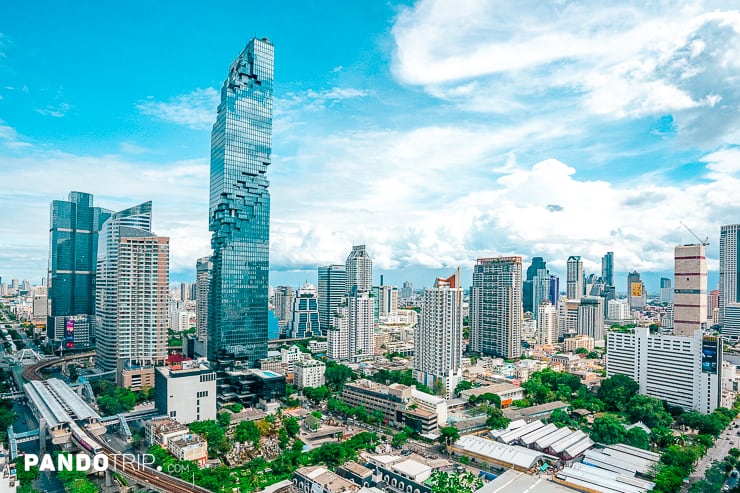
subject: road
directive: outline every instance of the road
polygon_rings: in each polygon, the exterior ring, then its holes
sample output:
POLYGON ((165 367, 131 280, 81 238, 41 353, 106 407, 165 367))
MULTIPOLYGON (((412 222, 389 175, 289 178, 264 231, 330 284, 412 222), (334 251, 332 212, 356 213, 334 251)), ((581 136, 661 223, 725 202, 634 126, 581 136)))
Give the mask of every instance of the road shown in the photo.
MULTIPOLYGON (((689 482, 693 483, 704 478, 706 471, 714 461, 722 461, 728 454, 730 449, 734 447, 740 448, 740 428, 735 428, 736 425, 740 425, 740 419, 735 419, 721 435, 717 438, 713 447, 708 450, 704 457, 700 459, 694 472, 689 476, 689 482)), ((689 488, 685 487, 684 492, 689 488)))

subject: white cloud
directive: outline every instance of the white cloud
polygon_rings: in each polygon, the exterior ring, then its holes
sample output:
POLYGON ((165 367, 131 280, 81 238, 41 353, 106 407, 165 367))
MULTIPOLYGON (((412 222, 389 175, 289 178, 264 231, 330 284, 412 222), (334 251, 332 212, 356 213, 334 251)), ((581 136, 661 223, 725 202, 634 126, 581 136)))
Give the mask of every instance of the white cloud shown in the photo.
POLYGON ((433 96, 454 102, 466 110, 512 114, 520 112, 528 116, 556 108, 571 115, 578 110, 605 117, 632 118, 648 115, 675 114, 681 134, 690 142, 732 142, 739 122, 740 93, 736 81, 740 65, 740 14, 734 2, 721 2, 717 11, 699 1, 623 2, 608 5, 597 1, 544 3, 533 0, 516 2, 480 2, 473 0, 422 0, 413 7, 401 10, 393 29, 396 45, 393 72, 400 81, 422 87, 433 96))
POLYGON ((220 93, 214 88, 199 89, 188 94, 177 96, 166 102, 156 101, 152 99, 139 102, 136 106, 143 114, 153 116, 161 120, 198 129, 209 129, 215 120, 215 112, 220 100, 220 93))
POLYGON ((34 110, 38 113, 45 116, 49 116, 53 117, 58 118, 64 117, 67 112, 73 107, 66 103, 60 103, 58 104, 49 105, 44 108, 38 108, 34 110))

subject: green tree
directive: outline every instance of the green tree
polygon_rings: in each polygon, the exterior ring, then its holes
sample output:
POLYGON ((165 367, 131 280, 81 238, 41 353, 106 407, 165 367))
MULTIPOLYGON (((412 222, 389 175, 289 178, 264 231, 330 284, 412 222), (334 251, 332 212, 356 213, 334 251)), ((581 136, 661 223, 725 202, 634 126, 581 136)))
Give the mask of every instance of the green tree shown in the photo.
POLYGON ((603 380, 598 392, 598 396, 606 405, 608 410, 623 411, 629 401, 639 390, 639 385, 627 375, 617 374, 609 378, 603 380))
POLYGON ((581 354, 585 355, 589 353, 589 350, 585 348, 577 348, 574 352, 574 354, 580 355, 581 354))
POLYGON ((473 386, 472 382, 466 380, 462 380, 456 387, 454 391, 455 395, 459 396, 460 395, 462 391, 471 389, 474 387, 473 386))
POLYGON ((454 426, 447 426, 439 429, 440 434, 437 440, 441 445, 448 447, 455 443, 460 437, 460 433, 458 429, 454 426))
POLYGON ((625 441, 626 431, 621 422, 612 416, 608 415, 604 415, 596 418, 594 420, 590 434, 591 439, 597 442, 607 445, 621 443, 625 441))
POLYGON ((354 379, 354 372, 348 366, 337 363, 333 361, 329 361, 326 363, 325 376, 326 385, 334 391, 341 390, 347 381, 354 379))
POLYGON ((665 409, 663 401, 649 396, 639 394, 632 397, 626 405, 624 411, 631 423, 641 421, 647 426, 651 428, 656 427, 669 427, 673 422, 673 418, 665 409))
POLYGON ((207 420, 205 421, 193 422, 189 424, 190 431, 203 437, 208 441, 208 447, 209 457, 214 458, 220 453, 226 453, 231 447, 225 435, 225 429, 214 420, 207 420))
POLYGON ((472 473, 468 472, 461 474, 450 474, 443 471, 436 471, 430 476, 431 488, 432 493, 473 493, 482 487, 483 483, 481 479, 475 477, 472 473))
POLYGON ((656 427, 651 429, 650 439, 653 444, 658 448, 664 448, 671 444, 673 439, 673 435, 671 430, 666 427, 656 427))
POLYGON ((399 448, 403 446, 406 442, 408 438, 407 434, 403 432, 399 432, 392 436, 391 445, 394 447, 399 448))
POLYGON ((261 437, 261 433, 256 425, 253 421, 242 421, 237 426, 234 432, 234 437, 236 441, 243 442, 251 442, 254 446, 258 444, 261 437))
POLYGON ((650 437, 642 428, 638 427, 634 427, 628 430, 627 430, 624 436, 624 443, 628 445, 646 450, 650 450, 650 437))
POLYGON ((571 418, 568 412, 563 409, 556 409, 551 413, 549 418, 549 422, 553 424, 559 428, 568 426, 569 427, 577 427, 577 422, 571 418))
POLYGON ((487 416, 486 422, 486 426, 492 429, 503 429, 507 427, 510 421, 509 419, 504 416, 502 410, 496 407, 489 407, 486 412, 487 416))
POLYGON ((230 425, 231 419, 231 414, 227 412, 222 412, 217 415, 217 420, 219 425, 225 428, 226 428, 230 425))
POLYGON ((297 435, 300 429, 298 421, 294 418, 290 417, 283 418, 283 424, 284 428, 290 437, 293 437, 297 435))
POLYGON ((315 387, 317 388, 305 387, 302 389, 303 395, 310 400, 316 403, 320 402, 325 399, 326 399, 329 394, 329 388, 325 386, 315 387))

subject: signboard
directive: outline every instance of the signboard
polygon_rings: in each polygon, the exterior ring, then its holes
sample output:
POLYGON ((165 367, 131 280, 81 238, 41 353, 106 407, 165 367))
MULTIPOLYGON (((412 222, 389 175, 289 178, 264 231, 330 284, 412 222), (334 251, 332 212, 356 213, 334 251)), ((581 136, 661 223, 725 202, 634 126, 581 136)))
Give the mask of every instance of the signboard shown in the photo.
POLYGON ((643 292, 643 286, 642 282, 635 282, 631 283, 631 296, 636 297, 641 297, 643 292))
POLYGON ((702 341, 702 372, 705 373, 717 374, 718 370, 718 339, 714 337, 704 337, 702 341))
POLYGON ((75 323, 73 319, 67 319, 65 326, 65 338, 64 336, 65 343, 65 347, 70 349, 74 347, 74 329, 75 323))

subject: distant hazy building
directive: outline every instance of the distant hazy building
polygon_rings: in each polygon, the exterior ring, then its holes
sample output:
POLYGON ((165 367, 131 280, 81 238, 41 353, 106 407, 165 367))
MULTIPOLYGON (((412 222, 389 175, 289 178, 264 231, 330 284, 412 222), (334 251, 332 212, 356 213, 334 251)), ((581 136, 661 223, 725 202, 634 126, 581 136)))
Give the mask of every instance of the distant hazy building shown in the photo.
POLYGON ((208 301, 211 279, 211 275, 213 266, 210 257, 202 257, 197 260, 196 267, 196 336, 202 340, 207 340, 208 330, 208 301))
POLYGON ((198 361, 184 361, 180 369, 162 366, 156 368, 155 379, 155 405, 158 412, 171 418, 182 424, 188 424, 192 422, 216 419, 216 373, 205 364, 198 361))
POLYGON ((724 319, 725 306, 731 303, 740 303, 740 292, 738 289, 738 280, 740 277, 740 268, 738 250, 740 246, 738 239, 740 235, 740 224, 722 225, 720 233, 719 256, 719 299, 718 304, 720 319, 724 319))
POLYGON ((318 267, 318 300, 319 320, 322 332, 324 335, 331 324, 331 317, 343 300, 347 293, 347 273, 344 265, 330 265, 318 267))
POLYGON ((321 335, 316 287, 310 284, 305 284, 302 288, 298 290, 297 296, 294 298, 289 329, 289 337, 296 338, 312 337, 321 335))
MULTIPOLYGON (((95 307, 95 276, 97 260, 99 232, 103 224, 113 212, 99 207, 93 207, 93 195, 80 192, 70 192, 67 201, 56 200, 51 202, 50 219, 50 244, 48 274, 48 305, 47 336, 57 344, 63 344, 65 348, 84 347, 90 344, 93 334, 95 307)), ((13 279, 12 290, 18 291, 18 279, 13 279)))
POLYGON ((702 335, 701 331, 695 332, 692 337, 651 335, 646 327, 636 327, 633 333, 611 332, 608 337, 606 345, 607 377, 622 374, 630 377, 639 384, 639 392, 666 401, 670 404, 688 410, 693 409, 706 414, 710 413, 720 405, 722 397, 721 385, 722 377, 722 344, 719 338, 702 335))
POLYGON ((522 261, 520 256, 478 259, 474 269, 470 300, 471 345, 473 350, 483 354, 507 358, 515 358, 521 356, 521 327, 523 315, 522 306, 522 261))
POLYGON ((414 297, 412 296, 414 295, 413 288, 413 283, 409 281, 404 281, 401 291, 401 298, 405 300, 409 300, 414 297))
MULTIPOLYGON (((151 231, 151 201, 113 214, 104 224, 100 234, 96 280, 96 309, 97 365, 106 370, 117 370, 117 381, 121 383, 121 372, 123 368, 133 371, 163 363, 167 355, 167 296, 169 288, 169 238, 154 235, 151 231)), ((134 374, 132 386, 143 385, 134 374)))
POLYGON ((287 338, 288 326, 290 323, 291 315, 295 293, 293 288, 289 286, 279 286, 274 290, 273 297, 274 312, 278 322, 278 326, 279 338, 287 338))
POLYGON ((556 308, 548 300, 540 303, 538 307, 537 330, 537 343, 550 345, 558 342, 558 316, 556 308))
POLYGON ((347 293, 351 295, 354 291, 359 292, 369 292, 372 287, 372 261, 367 252, 365 245, 355 245, 346 260, 345 266, 347 278, 347 293))
POLYGON ((608 304, 607 313, 607 319, 614 321, 623 321, 631 318, 630 311, 628 305, 624 302, 620 300, 610 300, 606 303, 608 304))
POLYGON ((607 252, 607 254, 602 257, 602 272, 601 277, 605 285, 614 286, 614 252, 607 252))
POLYGON ((522 286, 522 297, 523 311, 532 313, 536 316, 535 314, 538 304, 534 302, 534 278, 547 270, 546 263, 542 257, 533 257, 531 264, 526 271, 526 277, 523 281, 522 286))
POLYGON ((641 279, 640 273, 636 271, 628 273, 627 284, 627 298, 629 302, 630 311, 643 308, 645 306, 647 298, 644 284, 641 279))
POLYGON ((671 279, 662 277, 660 280, 660 298, 661 302, 669 303, 673 302, 674 293, 673 290, 672 283, 671 279))
POLYGON ((572 256, 568 258, 566 268, 567 281, 566 292, 567 299, 572 300, 579 300, 584 294, 584 284, 583 263, 580 256, 572 256))
POLYGON ((423 306, 420 322, 414 333, 414 348, 413 373, 416 380, 432 389, 444 389, 446 397, 450 397, 458 383, 462 380, 463 310, 463 293, 459 283, 459 275, 454 275, 446 279, 440 278, 435 279, 435 287, 424 289, 423 306))
POLYGON ((674 334, 680 336, 693 337, 695 331, 706 328, 707 316, 707 269, 705 245, 681 245, 675 247, 674 294, 674 334))

